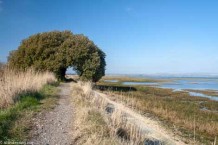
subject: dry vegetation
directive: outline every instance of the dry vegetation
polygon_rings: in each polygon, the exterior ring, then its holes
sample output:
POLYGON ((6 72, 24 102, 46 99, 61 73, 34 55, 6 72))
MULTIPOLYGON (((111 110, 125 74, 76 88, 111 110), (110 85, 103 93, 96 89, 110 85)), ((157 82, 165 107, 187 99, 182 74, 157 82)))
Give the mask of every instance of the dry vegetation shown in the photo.
POLYGON ((0 108, 4 108, 13 104, 19 100, 20 99, 20 95, 24 93, 33 92, 39 91, 45 84, 48 84, 53 82, 56 80, 53 74, 49 72, 45 72, 41 73, 40 72, 36 72, 32 70, 31 69, 25 72, 19 72, 9 69, 5 68, 5 69, 1 71, 0 82, 0 108))
POLYGON ((76 83, 78 84, 73 84, 72 88, 73 92, 73 102, 75 109, 75 113, 74 118, 75 118, 73 126, 74 127, 73 134, 73 138, 74 144, 84 144, 88 145, 92 144, 96 145, 109 144, 114 145, 112 144, 117 144, 117 142, 115 138, 112 139, 110 135, 110 131, 104 119, 104 118, 99 110, 94 107, 88 99, 90 96, 92 91, 91 87, 91 83, 84 84, 80 83, 76 83))
POLYGON ((36 113, 40 112, 45 111, 54 107, 57 101, 57 87, 58 83, 52 73, 46 72, 42 73, 33 71, 34 70, 29 70, 25 72, 18 72, 4 67, 0 72, 1 73, 0 78, 0 140, 2 144, 7 144, 7 141, 24 141, 30 136, 29 132, 33 124, 32 119, 36 113))
MULTIPOLYGON (((73 100, 75 108, 74 134, 73 135, 74 140, 74 144, 93 144, 97 145, 106 144, 127 144, 132 145, 141 144, 145 144, 149 142, 152 143, 156 142, 167 144, 174 142, 174 141, 170 139, 168 135, 161 131, 158 132, 154 131, 147 133, 142 126, 147 123, 151 125, 152 123, 154 127, 160 129, 150 119, 146 120, 136 113, 131 109, 120 104, 112 101, 102 94, 92 91, 90 83, 78 83, 73 85, 73 100)), ((151 130, 155 130, 153 127, 151 130)))
POLYGON ((120 77, 121 76, 104 76, 100 81, 104 82, 104 80, 116 80, 120 83, 125 82, 165 82, 170 80, 160 79, 162 80, 158 79, 154 79, 142 78, 138 78, 134 77, 136 78, 124 76, 120 77))
POLYGON ((200 141, 204 144, 212 144, 212 143, 216 144, 215 141, 218 135, 218 112, 217 114, 218 106, 218 102, 210 100, 206 98, 194 97, 190 97, 188 93, 182 92, 174 92, 169 89, 164 89, 149 87, 145 87, 135 86, 133 91, 133 87, 125 87, 128 89, 123 89, 123 87, 119 84, 114 83, 113 85, 108 83, 100 83, 97 85, 101 85, 101 91, 104 86, 105 93, 109 93, 109 95, 113 96, 113 100, 119 101, 127 105, 144 114, 148 114, 154 117, 156 117, 163 121, 166 125, 182 136, 187 137, 187 143, 193 142, 200 141), (202 108, 207 108, 207 110, 202 110, 202 108), (131 91, 126 91, 129 89, 131 91))
POLYGON ((127 123, 123 116, 119 108, 115 110, 112 114, 106 114, 105 109, 108 103, 105 99, 99 97, 92 91, 90 83, 77 83, 79 84, 74 84, 73 89, 74 95, 73 93, 74 98, 73 99, 76 110, 75 115, 75 119, 74 126, 75 130, 74 137, 74 144, 84 144, 105 145, 109 144, 113 145, 122 144, 127 144, 132 145, 137 144, 142 141, 139 132, 135 126, 127 123))

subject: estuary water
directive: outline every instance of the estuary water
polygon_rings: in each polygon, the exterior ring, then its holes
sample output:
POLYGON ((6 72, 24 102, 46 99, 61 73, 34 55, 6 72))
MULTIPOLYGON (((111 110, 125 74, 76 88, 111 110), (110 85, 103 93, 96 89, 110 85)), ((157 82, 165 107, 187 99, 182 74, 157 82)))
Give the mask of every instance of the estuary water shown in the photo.
POLYGON ((160 80, 160 79, 156 78, 155 78, 157 82, 128 82, 123 82, 124 85, 147 85, 158 86, 164 88, 169 88, 177 90, 191 89, 198 90, 217 90, 218 92, 218 78, 174 78, 176 77, 171 78, 167 77, 169 78, 161 78, 161 79, 165 81, 157 81, 160 80))
POLYGON ((165 83, 161 83, 160 86, 164 88, 170 88, 178 90, 183 89, 189 89, 206 90, 217 90, 218 92, 218 78, 197 78, 199 79, 195 78, 185 78, 181 79, 182 78, 178 79, 172 79, 172 82, 165 83))
MULTIPOLYGON (((159 78, 157 77, 155 78, 157 81, 161 79, 165 81, 155 82, 123 82, 124 85, 147 85, 156 87, 173 89, 174 91, 187 90, 185 89, 200 90, 213 90, 218 91, 218 78, 214 77, 213 78, 207 77, 186 77, 188 78, 182 77, 169 77, 165 78, 161 77, 159 78)), ((201 93, 197 93, 190 91, 189 92, 191 96, 196 96, 209 98, 209 99, 218 101, 218 96, 209 96, 201 93)))

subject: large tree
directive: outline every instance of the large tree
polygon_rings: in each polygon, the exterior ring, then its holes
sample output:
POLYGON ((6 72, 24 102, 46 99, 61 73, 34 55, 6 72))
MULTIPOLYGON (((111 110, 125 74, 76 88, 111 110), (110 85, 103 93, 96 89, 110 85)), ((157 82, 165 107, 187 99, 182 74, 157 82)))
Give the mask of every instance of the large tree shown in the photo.
POLYGON ((33 35, 26 39, 22 41, 21 45, 19 46, 17 50, 11 52, 9 58, 9 66, 21 70, 25 70, 31 67, 37 70, 44 71, 48 70, 54 72, 57 78, 61 80, 65 79, 65 74, 68 67, 72 67, 83 80, 91 80, 95 82, 99 80, 104 75, 106 63, 105 62, 105 53, 100 49, 91 41, 83 35, 74 35, 69 31, 54 31, 48 32, 40 33, 33 35))

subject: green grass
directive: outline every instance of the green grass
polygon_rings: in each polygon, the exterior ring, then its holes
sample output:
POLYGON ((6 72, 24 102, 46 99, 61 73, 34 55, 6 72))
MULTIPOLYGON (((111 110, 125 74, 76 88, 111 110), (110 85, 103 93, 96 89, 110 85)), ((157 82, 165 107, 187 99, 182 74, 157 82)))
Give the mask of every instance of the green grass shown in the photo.
POLYGON ((32 118, 37 112, 46 110, 50 108, 54 107, 57 99, 57 89, 55 86, 51 85, 45 85, 41 91, 32 93, 31 92, 19 95, 20 99, 16 104, 8 108, 0 110, 0 141, 8 141, 6 140, 15 141, 24 141, 28 138, 28 134, 31 128, 32 124, 31 120, 32 118))

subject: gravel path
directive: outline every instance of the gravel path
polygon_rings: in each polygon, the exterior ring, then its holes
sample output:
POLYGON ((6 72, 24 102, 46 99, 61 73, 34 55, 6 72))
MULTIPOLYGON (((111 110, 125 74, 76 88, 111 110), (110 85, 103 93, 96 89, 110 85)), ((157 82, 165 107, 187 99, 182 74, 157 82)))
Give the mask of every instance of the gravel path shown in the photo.
POLYGON ((71 104, 70 94, 70 84, 68 83, 64 83, 59 86, 60 92, 60 97, 58 105, 51 111, 46 113, 39 114, 36 118, 34 122, 35 124, 35 129, 33 129, 33 138, 29 141, 31 142, 35 145, 35 144, 44 145, 68 145, 72 144, 71 135, 72 127, 71 129, 72 124, 73 114, 73 108, 71 104))

